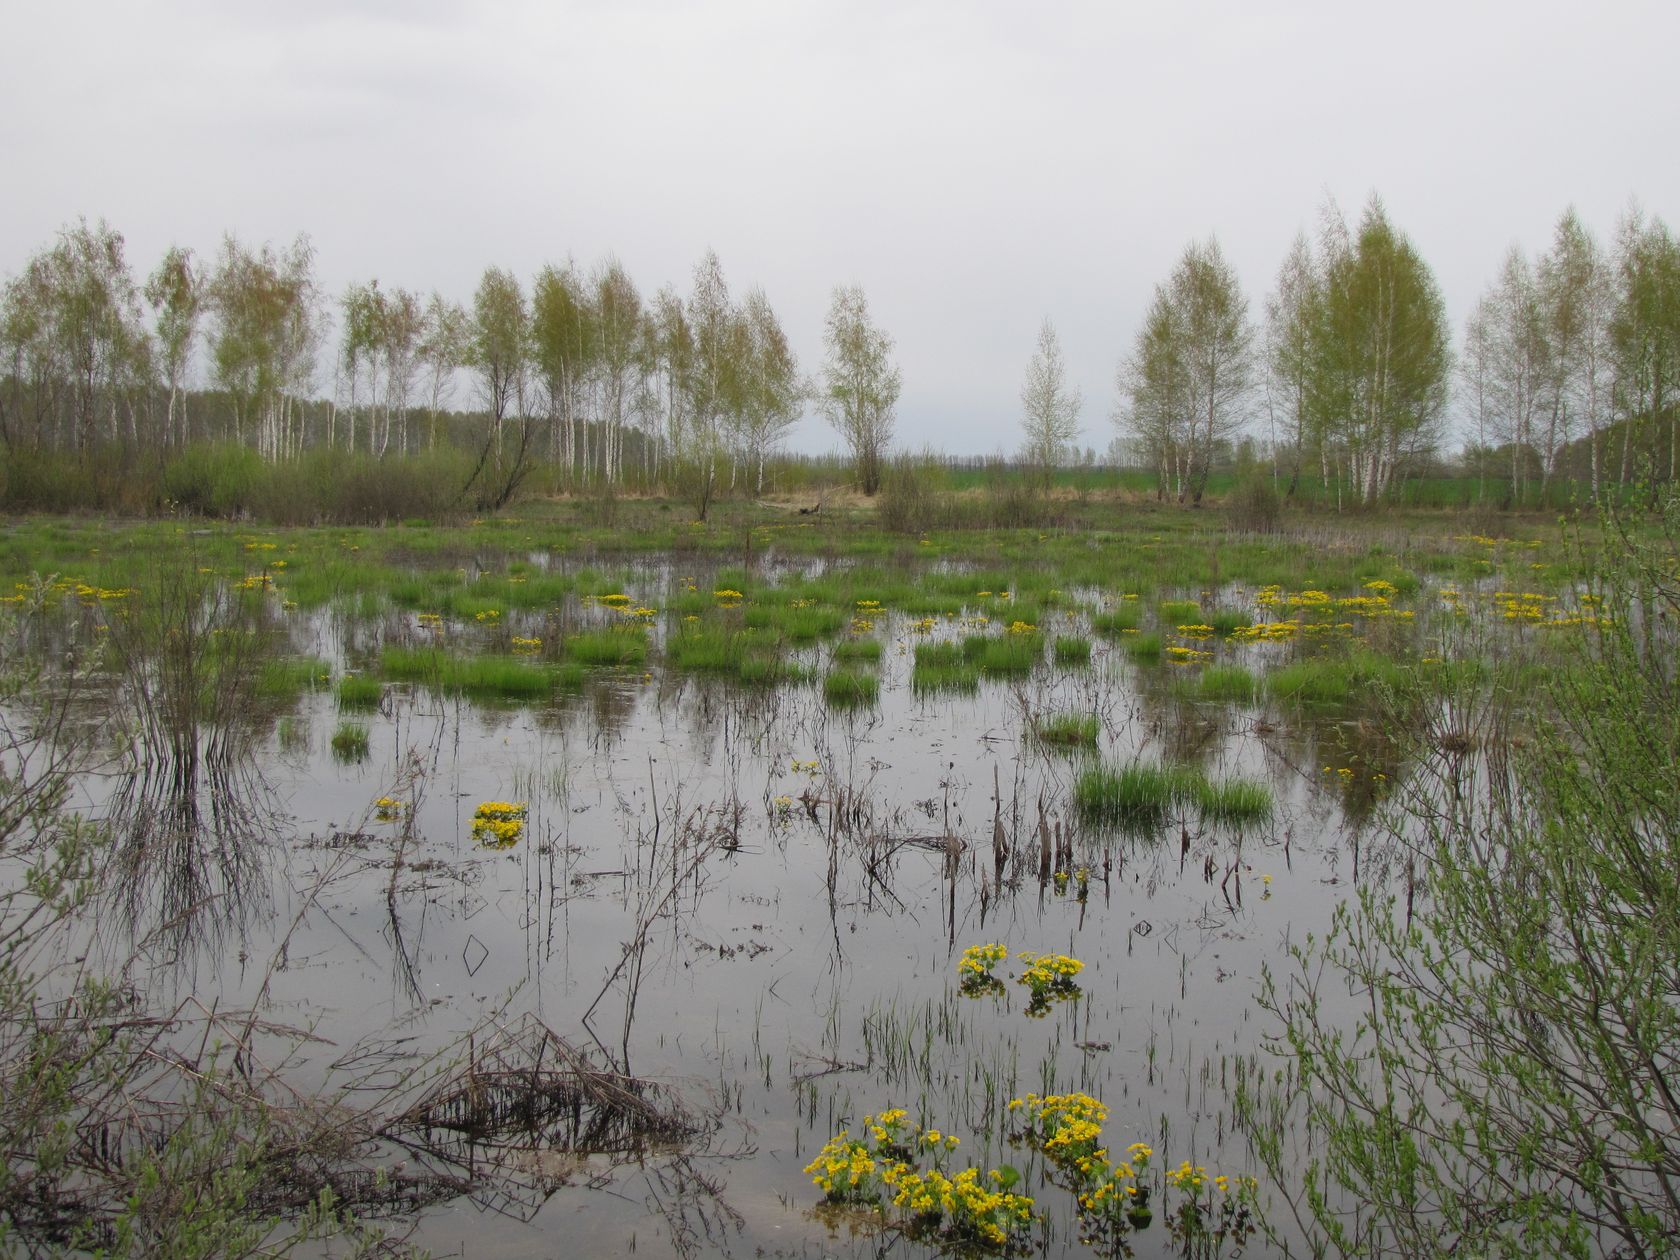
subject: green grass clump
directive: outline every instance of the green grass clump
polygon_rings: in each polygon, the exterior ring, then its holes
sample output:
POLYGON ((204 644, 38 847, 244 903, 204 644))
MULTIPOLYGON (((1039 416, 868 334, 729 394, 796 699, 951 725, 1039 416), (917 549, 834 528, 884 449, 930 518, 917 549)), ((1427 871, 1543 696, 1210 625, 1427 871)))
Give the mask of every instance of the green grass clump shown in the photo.
POLYGON ((1195 684, 1195 694, 1199 699, 1218 702, 1247 704, 1255 702, 1259 684, 1252 672, 1240 665, 1220 664, 1205 666, 1195 684))
POLYGON ((340 709, 361 710, 378 708, 384 690, 379 679, 364 675, 349 675, 340 679, 336 689, 337 704, 340 709))
POLYGON ((447 666, 442 675, 439 689, 481 700, 533 701, 546 697, 556 684, 557 676, 545 668, 498 656, 447 658, 447 666))
POLYGON ((1101 731, 1101 721, 1095 714, 1081 714, 1065 713, 1052 715, 1038 721, 1035 728, 1038 739, 1044 743, 1062 747, 1095 747, 1101 731))
POLYGON ((677 668, 697 672, 738 673, 746 656, 746 646, 740 634, 718 626, 692 622, 668 640, 666 648, 668 661, 677 668))
POLYGON ((911 682, 912 691, 919 695, 946 693, 972 693, 977 691, 979 683, 979 669, 965 660, 962 646, 951 642, 918 643, 915 648, 911 682))
POLYGON ((1272 795, 1266 784, 1253 779, 1231 778, 1217 783, 1203 782, 1197 795, 1196 804, 1203 819, 1211 821, 1236 825, 1265 821, 1272 815, 1272 795))
POLYGON ((1035 632, 1025 633, 1007 633, 998 636, 979 634, 966 636, 962 646, 962 659, 982 674, 1003 675, 1018 675, 1027 673, 1043 659, 1043 637, 1035 632))
POLYGON ((1191 600, 1167 600, 1158 604, 1158 614, 1162 625, 1172 627, 1189 624, 1203 624, 1201 611, 1198 602, 1191 600))
POLYGON ((358 762, 366 759, 370 750, 370 740, 368 726, 354 722, 340 722, 331 738, 331 747, 335 759, 344 762, 358 762))
POLYGON ((826 674, 823 684, 825 698, 832 707, 848 707, 872 704, 878 699, 879 679, 874 673, 845 669, 836 669, 826 674))
POLYGON ((1231 608, 1219 607, 1208 611, 1202 624, 1208 625, 1221 637, 1228 637, 1237 629, 1252 623, 1253 618, 1249 613, 1231 608))
POLYGON ((877 639, 861 637, 852 637, 837 643, 834 647, 832 655, 835 662, 866 663, 879 662, 882 656, 882 643, 877 639))
POLYGON ((1162 654, 1163 644, 1161 635, 1152 631, 1128 636, 1122 641, 1125 649, 1134 660, 1140 663, 1151 663, 1158 662, 1162 654))
POLYGON ((790 643, 812 643, 838 632, 847 624, 847 619, 840 609, 830 606, 753 605, 747 608, 744 615, 744 624, 750 628, 772 630, 790 643))
POLYGON ((1135 630, 1139 627, 1141 615, 1137 601, 1129 601, 1092 616, 1091 623, 1094 632, 1108 638, 1117 638, 1130 630, 1135 630))
POLYGON ((1206 782, 1200 772, 1186 768, 1132 764, 1117 770, 1109 767, 1094 767, 1083 772, 1075 782, 1074 795, 1077 810, 1087 821, 1128 830, 1151 830, 1163 824, 1172 806, 1193 802, 1206 782))
POLYGON ((1057 664, 1065 666, 1085 665, 1089 663, 1091 656, 1091 643, 1089 639, 1075 636, 1058 636, 1053 643, 1053 657, 1057 664))
POLYGON ((381 655, 381 670, 388 679, 418 683, 439 694, 464 695, 472 699, 523 702, 541 700, 557 689, 576 690, 581 686, 584 674, 581 664, 554 669, 501 656, 461 657, 435 649, 387 647, 381 655))
POLYGON ((445 654, 434 648, 419 648, 388 646, 381 651, 380 671, 388 679, 396 681, 424 682, 438 675, 445 654))
POLYGON ((646 633, 638 626, 614 626, 584 631, 567 640, 567 653, 571 659, 584 666, 603 667, 641 666, 645 661, 648 653, 646 633))
POLYGON ((737 673, 742 683, 757 687, 772 687, 787 681, 795 681, 785 662, 775 655, 753 654, 742 658, 737 673))
POLYGON ((1402 688, 1408 673, 1397 661, 1361 651, 1346 657, 1319 657, 1294 662, 1271 671, 1266 680, 1268 692, 1275 700, 1307 709, 1340 709, 1367 702, 1379 691, 1402 688))
POLYGON ((262 697, 285 701, 294 700, 304 692, 325 687, 330 679, 331 667, 328 662, 319 658, 292 658, 265 662, 258 674, 255 685, 256 693, 262 697))

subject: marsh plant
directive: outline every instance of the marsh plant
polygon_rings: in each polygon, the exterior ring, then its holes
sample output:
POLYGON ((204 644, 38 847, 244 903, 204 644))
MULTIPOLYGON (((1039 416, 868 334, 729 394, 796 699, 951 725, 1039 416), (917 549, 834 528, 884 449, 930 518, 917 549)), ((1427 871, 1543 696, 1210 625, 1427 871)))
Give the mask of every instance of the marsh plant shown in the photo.
POLYGON ((1327 937, 1296 946, 1291 968, 1270 976, 1262 999, 1276 1019, 1278 1060, 1260 1056, 1239 1079, 1236 1102, 1254 1151, 1283 1191, 1272 1212, 1306 1233, 1315 1254, 1370 1257, 1434 1255, 1652 1257, 1674 1255, 1680 1235, 1680 974, 1680 778, 1680 692, 1674 667, 1680 588, 1675 577, 1680 500, 1669 498, 1664 541, 1647 546, 1611 529, 1599 618, 1568 630, 1575 667, 1548 675, 1548 715, 1517 739, 1510 730, 1515 689, 1500 670, 1464 679, 1420 736, 1424 767, 1389 820, 1421 864, 1428 895, 1415 903, 1370 890, 1341 908, 1327 937))

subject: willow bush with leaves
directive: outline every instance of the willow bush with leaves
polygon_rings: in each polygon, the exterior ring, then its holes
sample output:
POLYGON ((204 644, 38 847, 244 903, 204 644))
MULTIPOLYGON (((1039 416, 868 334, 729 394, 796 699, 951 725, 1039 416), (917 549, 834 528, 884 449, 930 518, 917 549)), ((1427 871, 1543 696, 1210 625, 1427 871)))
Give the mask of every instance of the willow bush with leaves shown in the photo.
POLYGON ((1539 702, 1502 683, 1501 670, 1468 674, 1461 692, 1442 701, 1424 731, 1425 761, 1395 831, 1425 875, 1419 900, 1367 893, 1340 911, 1328 937, 1296 949, 1292 974, 1268 977, 1264 1001, 1283 1023, 1281 1073, 1250 1064, 1236 1091, 1251 1142, 1276 1185, 1293 1187, 1269 1211, 1275 1231, 1289 1212, 1317 1255, 1662 1256, 1680 1253, 1680 794, 1680 695, 1676 684, 1674 627, 1680 623, 1680 499, 1670 499, 1659 543, 1610 525, 1601 571, 1603 614, 1567 646, 1573 667, 1556 671, 1539 702))

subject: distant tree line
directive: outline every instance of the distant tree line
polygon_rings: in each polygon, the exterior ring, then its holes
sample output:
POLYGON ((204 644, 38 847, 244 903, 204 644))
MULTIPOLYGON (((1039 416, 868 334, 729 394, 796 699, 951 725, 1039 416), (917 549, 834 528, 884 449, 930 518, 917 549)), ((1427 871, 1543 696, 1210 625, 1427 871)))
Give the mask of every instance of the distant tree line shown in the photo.
POLYGON ((1455 378, 1474 466, 1485 475, 1494 452, 1509 463, 1509 486, 1519 499, 1533 480, 1543 495, 1569 454, 1584 449, 1592 493, 1639 478, 1680 480, 1680 246, 1664 224, 1632 210, 1621 220, 1613 249, 1602 248, 1571 209, 1560 218, 1551 248, 1532 262, 1515 249, 1468 319, 1461 353, 1455 355, 1442 297, 1427 264, 1374 197, 1355 228, 1327 206, 1315 242, 1300 235, 1287 253, 1257 328, 1236 276, 1214 240, 1192 243, 1155 294, 1118 377, 1120 403, 1115 419, 1136 453, 1156 470, 1160 495, 1198 502, 1217 454, 1242 433, 1263 432, 1283 494, 1293 497, 1307 471, 1353 503, 1383 500, 1400 475, 1436 463, 1444 443, 1455 378))
MULTIPOLYGON (((6 450, 166 460, 197 443, 239 444, 276 466, 322 448, 384 461, 447 447, 468 457, 476 506, 505 504, 537 469, 560 490, 658 488, 689 500, 702 518, 719 493, 762 494, 767 464, 809 405, 845 440, 856 485, 870 495, 879 487, 902 382, 890 337, 874 324, 861 288, 837 287, 824 327, 825 364, 807 378, 763 290, 732 296, 715 253, 699 261, 686 295, 669 284, 647 298, 618 261, 544 266, 529 282, 491 266, 467 304, 366 280, 332 298, 322 290, 306 236, 283 249, 226 238, 213 258, 174 246, 142 281, 131 270, 117 231, 81 220, 32 257, 0 292, 0 442, 6 450)), ((1680 481, 1680 247, 1664 223, 1630 210, 1607 248, 1567 211, 1548 250, 1532 259, 1514 249, 1469 318, 1458 353, 1431 270, 1374 197, 1355 226, 1327 207, 1315 238, 1292 243, 1258 322, 1216 240, 1192 243, 1154 293, 1118 374, 1117 429, 1162 496, 1198 503, 1216 463, 1257 437, 1285 497, 1310 476, 1342 501, 1369 505, 1442 456, 1454 395, 1477 473, 1500 471, 1517 497, 1560 476, 1589 476, 1593 493, 1643 477, 1680 481)), ((1021 390, 1022 464, 1041 487, 1068 457, 1082 400, 1070 386, 1055 329, 1045 320, 1021 390)))
POLYGON ((351 284, 334 303, 320 290, 307 237, 282 251, 226 239, 214 260, 173 247, 142 284, 131 272, 119 233, 83 220, 31 259, 0 296, 0 440, 9 450, 170 455, 200 441, 241 443, 278 462, 319 447, 387 458, 428 450, 462 426, 443 424, 463 376, 473 383, 481 428, 476 440, 478 501, 494 507, 507 500, 541 460, 564 488, 624 484, 660 485, 691 498, 702 515, 720 487, 761 492, 766 461, 814 399, 848 442, 871 491, 889 438, 898 380, 889 338, 873 327, 860 289, 837 288, 828 328, 830 356, 820 383, 804 380, 780 322, 762 289, 733 300, 715 253, 701 259, 686 297, 668 285, 647 300, 615 258, 586 273, 573 264, 544 267, 527 286, 506 269, 487 268, 469 305, 369 281, 351 284), (315 405, 325 355, 331 386, 325 406, 315 405), (189 387, 200 363, 205 390, 189 387))

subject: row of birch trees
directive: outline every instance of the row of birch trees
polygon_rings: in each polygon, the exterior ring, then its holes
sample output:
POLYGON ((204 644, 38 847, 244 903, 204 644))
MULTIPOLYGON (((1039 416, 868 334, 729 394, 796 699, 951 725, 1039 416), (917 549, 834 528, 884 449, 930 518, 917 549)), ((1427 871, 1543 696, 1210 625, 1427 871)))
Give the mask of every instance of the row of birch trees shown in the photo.
POLYGON ((760 486, 766 460, 803 411, 807 389, 780 321, 762 289, 733 299, 715 253, 700 261, 686 296, 668 286, 646 299, 621 264, 611 257, 586 273, 574 264, 543 267, 527 285, 504 268, 487 268, 469 305, 369 280, 351 285, 333 302, 315 277, 313 250, 304 236, 284 250, 227 239, 212 259, 173 247, 142 282, 133 277, 118 232, 82 221, 30 259, 0 297, 0 438, 6 445, 84 453, 105 448, 168 453, 200 440, 240 441, 278 461, 315 444, 383 456, 415 453, 438 442, 440 421, 459 403, 489 415, 483 441, 490 463, 526 469, 536 456, 551 462, 566 485, 660 479, 679 465, 709 483, 760 486), (327 380, 329 405, 306 407, 327 380))
POLYGON ((1518 498, 1535 482, 1544 494, 1567 451, 1585 448, 1592 492, 1645 475, 1680 480, 1680 249, 1666 225, 1631 209, 1618 225, 1613 247, 1602 246, 1571 209, 1559 219, 1550 247, 1532 260, 1515 247, 1468 319, 1459 354, 1435 277, 1414 246, 1374 197, 1355 226, 1327 206, 1315 238, 1296 237, 1255 324, 1239 280, 1215 239, 1192 243, 1155 293, 1118 376, 1117 421, 1139 458, 1155 469, 1161 495, 1199 502, 1215 459, 1241 434, 1266 436, 1281 490, 1293 496, 1306 473, 1357 503, 1381 500, 1404 471, 1437 454, 1447 434, 1453 398, 1479 469, 1497 455, 1518 498))

